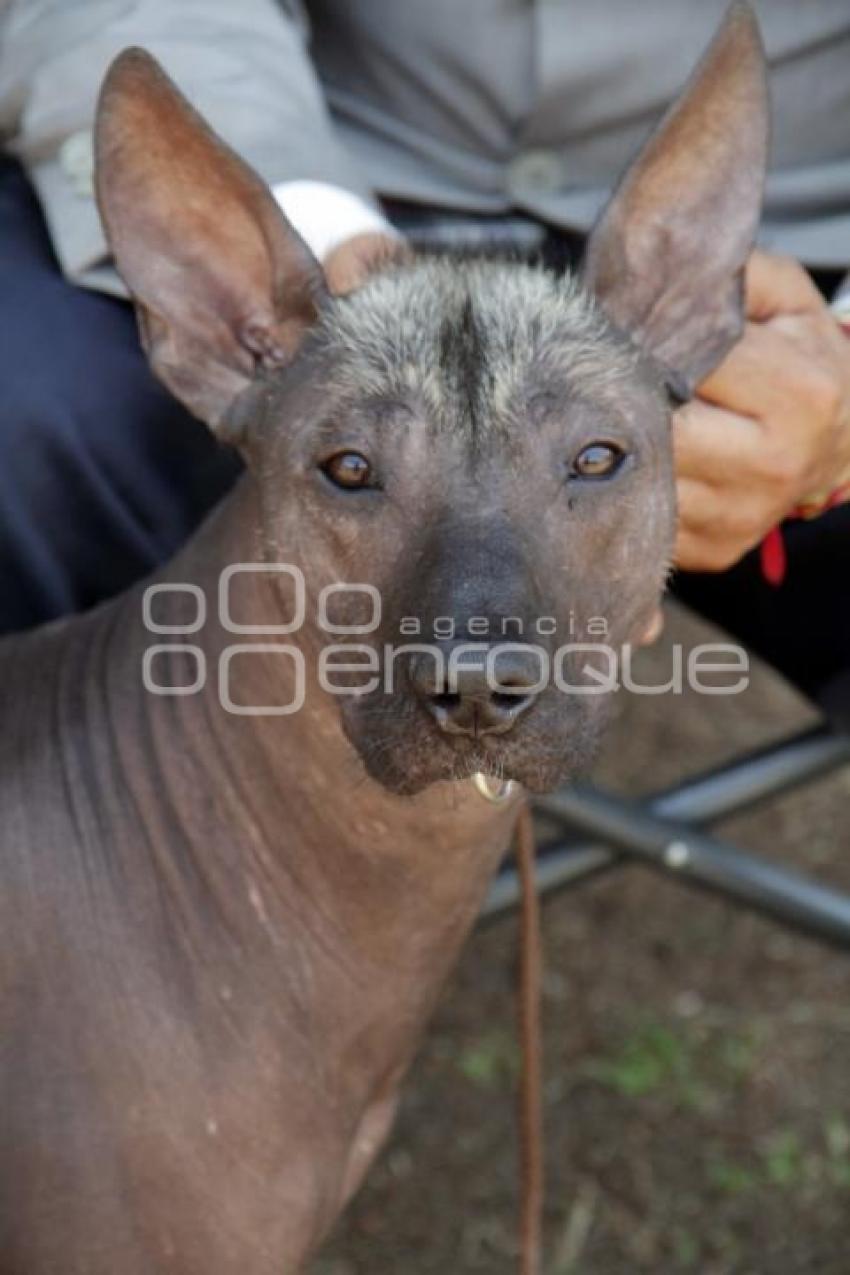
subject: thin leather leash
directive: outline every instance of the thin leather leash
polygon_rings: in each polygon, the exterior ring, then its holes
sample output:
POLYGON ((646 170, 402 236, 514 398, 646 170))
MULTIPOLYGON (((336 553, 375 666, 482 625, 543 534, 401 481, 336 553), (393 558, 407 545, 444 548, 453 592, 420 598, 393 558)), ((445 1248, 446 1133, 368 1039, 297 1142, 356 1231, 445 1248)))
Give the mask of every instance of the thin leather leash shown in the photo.
MULTIPOLYGON (((541 1008, 542 954, 540 908, 535 869, 536 855, 532 814, 527 800, 523 799, 519 807, 514 830, 514 850, 520 883, 521 898, 517 1003, 521 1066, 518 1100, 518 1120, 520 1159, 519 1275, 540 1275, 542 1255, 542 1223, 544 1199, 544 1165, 541 1008)), ((472 778, 476 788, 486 800, 498 804, 510 799, 516 789, 512 782, 500 784, 494 789, 484 775, 477 774, 472 778)))
POLYGON ((542 1253, 542 1221, 544 1198, 541 999, 542 957, 540 909, 535 870, 535 847, 532 815, 527 801, 522 800, 515 827, 515 853, 521 886, 518 1017, 521 1052, 521 1071, 519 1095, 519 1119, 521 1178, 519 1275, 540 1275, 542 1253))

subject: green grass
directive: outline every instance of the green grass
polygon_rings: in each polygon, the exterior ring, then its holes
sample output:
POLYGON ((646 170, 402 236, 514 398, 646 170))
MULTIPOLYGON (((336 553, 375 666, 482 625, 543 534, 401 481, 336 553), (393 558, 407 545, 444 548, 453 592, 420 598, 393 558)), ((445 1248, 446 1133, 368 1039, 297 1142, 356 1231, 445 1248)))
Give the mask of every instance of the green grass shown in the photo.
POLYGON ((757 1034, 751 1030, 705 1032, 704 1028, 645 1021, 635 1026, 612 1052, 591 1059, 582 1067, 582 1073, 627 1099, 637 1100, 658 1095, 674 1105, 700 1111, 716 1107, 727 1099, 731 1090, 745 1084, 758 1064, 760 1044, 757 1034))
POLYGON ((520 1070, 520 1054, 518 1042, 511 1033, 503 1031, 493 1031, 481 1036, 460 1050, 455 1059, 459 1071, 472 1083, 482 1088, 497 1089, 513 1087, 520 1070))
POLYGON ((820 1140, 815 1139, 813 1145, 805 1145, 794 1129, 778 1129, 763 1140, 746 1163, 730 1161, 719 1155, 712 1155, 707 1162, 707 1177, 720 1191, 735 1194, 754 1188, 772 1188, 789 1192, 818 1191, 826 1184, 850 1191, 850 1127, 844 1117, 834 1114, 825 1119, 820 1140))

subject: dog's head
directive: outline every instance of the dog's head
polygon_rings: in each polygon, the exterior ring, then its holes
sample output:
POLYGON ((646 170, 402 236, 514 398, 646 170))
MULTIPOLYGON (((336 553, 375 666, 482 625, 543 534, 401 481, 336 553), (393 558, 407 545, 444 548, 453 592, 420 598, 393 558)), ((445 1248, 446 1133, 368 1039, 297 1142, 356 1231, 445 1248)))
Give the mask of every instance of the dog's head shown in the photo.
POLYGON ((686 89, 625 175, 591 237, 581 282, 526 266, 436 258, 390 263, 350 296, 331 298, 319 265, 281 214, 263 183, 215 137, 147 54, 128 50, 112 66, 102 93, 97 130, 98 196, 116 261, 135 301, 151 365, 173 392, 222 437, 240 447, 254 476, 267 556, 300 567, 323 623, 325 689, 336 698, 345 729, 373 776, 398 792, 479 770, 515 777, 534 789, 551 787, 585 760, 610 698, 612 665, 622 645, 639 638, 657 606, 670 562, 675 516, 669 419, 671 397, 684 397, 727 351, 741 330, 742 273, 758 222, 766 152, 766 95, 761 44, 749 10, 736 6, 686 89))

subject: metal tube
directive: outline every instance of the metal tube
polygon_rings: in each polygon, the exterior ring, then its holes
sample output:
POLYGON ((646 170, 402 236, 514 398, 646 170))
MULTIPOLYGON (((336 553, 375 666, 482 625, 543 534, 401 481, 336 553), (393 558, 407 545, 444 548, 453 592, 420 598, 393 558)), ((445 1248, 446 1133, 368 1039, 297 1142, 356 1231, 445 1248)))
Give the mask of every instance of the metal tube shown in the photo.
MULTIPOLYGON (((778 793, 784 793, 850 761, 850 736, 835 733, 827 727, 820 726, 749 754, 729 764, 708 772, 649 798, 646 803, 655 815, 702 824, 748 808, 778 793)), ((535 800, 535 809, 551 817, 559 818, 559 793, 535 800)))
POLYGON ((638 805, 608 798, 592 790, 573 789, 551 799, 559 805, 559 814, 573 826, 642 859, 653 867, 675 873, 686 883, 712 890, 830 942, 850 947, 850 897, 815 883, 791 870, 773 865, 682 824, 658 818, 638 805))
MULTIPOLYGON (((818 726, 656 795, 647 802, 649 812, 657 817, 701 824, 749 807, 777 793, 783 793, 850 761, 850 736, 836 734, 827 726, 818 726)), ((546 848, 538 858, 538 887, 545 893, 573 885, 621 862, 622 851, 574 840, 546 848)), ((509 863, 501 870, 492 887, 483 912, 484 917, 496 916, 516 905, 519 893, 517 875, 509 863)), ((557 796, 537 801, 536 808, 548 816, 575 827, 557 796)))
POLYGON ((829 727, 819 726, 791 738, 752 753, 734 762, 660 794, 648 803, 655 814, 696 824, 708 823, 732 813, 739 813, 777 794, 785 794, 795 788, 850 762, 850 736, 834 733, 829 727))

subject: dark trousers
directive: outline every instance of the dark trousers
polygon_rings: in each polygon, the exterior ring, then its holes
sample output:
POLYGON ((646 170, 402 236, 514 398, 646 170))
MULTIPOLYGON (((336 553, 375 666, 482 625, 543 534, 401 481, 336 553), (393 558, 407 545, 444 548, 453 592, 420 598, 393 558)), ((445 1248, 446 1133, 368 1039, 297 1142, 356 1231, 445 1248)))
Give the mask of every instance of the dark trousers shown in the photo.
MULTIPOLYGON (((21 629, 90 605, 119 591, 169 556, 231 484, 239 470, 238 458, 224 449, 159 386, 146 367, 130 305, 68 284, 59 273, 36 200, 18 165, 0 157, 0 632, 21 629)), ((674 589, 690 605, 719 622, 815 698, 848 678, 850 667, 850 504, 809 523, 793 522, 785 526, 789 572, 778 589, 762 579, 756 553, 722 576, 680 575, 674 589)), ((559 265, 572 256, 574 245, 558 240, 549 254, 559 265)))
POLYGON ((18 164, 0 157, 0 632, 26 628, 68 612, 83 609, 119 591, 170 555, 231 483, 240 465, 234 454, 218 446, 201 423, 196 421, 152 378, 140 348, 132 309, 128 304, 65 282, 55 261, 38 204, 18 164))

